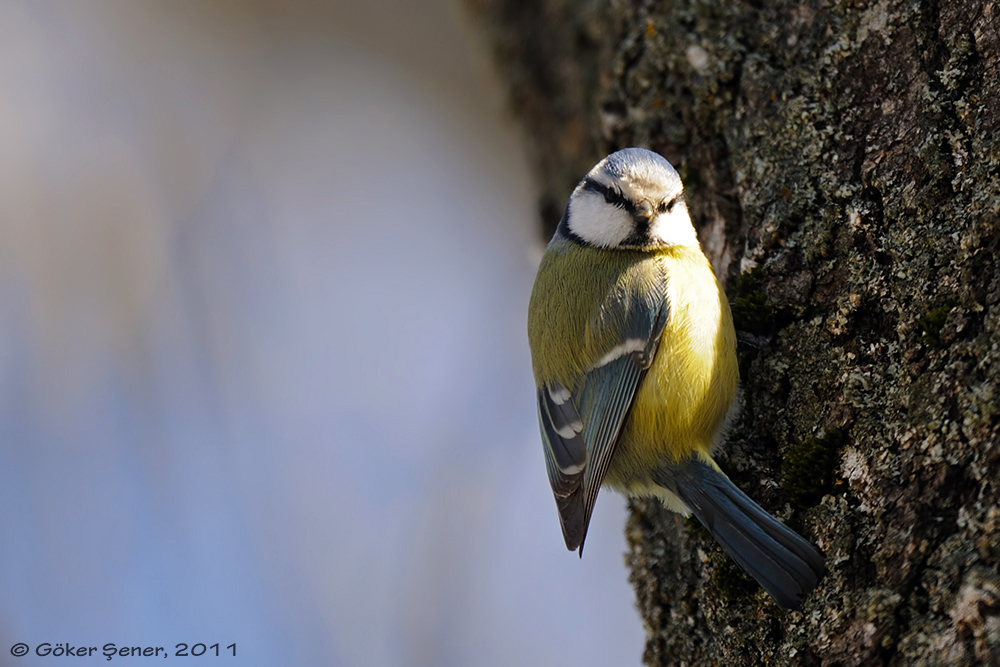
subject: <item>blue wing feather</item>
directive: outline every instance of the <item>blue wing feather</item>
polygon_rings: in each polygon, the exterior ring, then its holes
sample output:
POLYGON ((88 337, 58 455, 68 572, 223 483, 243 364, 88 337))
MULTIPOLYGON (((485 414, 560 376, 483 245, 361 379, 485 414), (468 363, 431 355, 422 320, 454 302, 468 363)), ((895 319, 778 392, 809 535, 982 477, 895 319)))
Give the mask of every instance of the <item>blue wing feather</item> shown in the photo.
POLYGON ((597 496, 613 457, 621 429, 645 371, 636 353, 631 353, 612 362, 593 370, 588 374, 581 396, 584 414, 595 415, 596 428, 586 430, 586 443, 590 458, 583 480, 584 493, 582 498, 584 523, 579 544, 581 555, 589 523, 597 496))
POLYGON ((591 369, 570 389, 556 384, 540 387, 538 394, 539 415, 549 477, 559 510, 562 529, 567 548, 582 551, 594 506, 601 486, 613 459, 619 436, 639 387, 654 357, 658 343, 669 316, 665 280, 652 286, 633 285, 633 289, 615 291, 604 306, 598 326, 615 326, 618 330, 617 345, 629 345, 621 355, 591 369), (582 425, 582 432, 573 431, 572 425, 582 425), (558 404, 554 396, 566 399, 558 404))
POLYGON ((578 543, 578 527, 585 524, 582 497, 582 484, 587 458, 587 451, 582 432, 574 430, 572 425, 583 422, 570 398, 570 393, 555 382, 553 385, 540 388, 538 392, 538 408, 548 476, 556 500, 566 545, 578 543), (553 394, 567 397, 561 405, 553 398, 553 394))

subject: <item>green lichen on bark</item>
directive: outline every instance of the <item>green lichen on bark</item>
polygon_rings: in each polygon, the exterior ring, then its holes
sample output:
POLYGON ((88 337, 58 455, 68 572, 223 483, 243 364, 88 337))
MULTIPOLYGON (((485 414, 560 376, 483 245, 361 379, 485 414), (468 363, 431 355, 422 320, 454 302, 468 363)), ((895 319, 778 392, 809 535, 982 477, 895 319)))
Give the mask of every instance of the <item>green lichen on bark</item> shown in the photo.
POLYGON ((1000 8, 989 0, 863 0, 625 2, 472 0, 495 45, 539 167, 546 229, 551 232, 573 183, 600 156, 621 146, 644 145, 660 152, 679 168, 703 246, 728 286, 752 272, 752 306, 766 307, 767 317, 752 320, 765 344, 743 366, 745 406, 719 462, 735 482, 765 507, 821 546, 830 571, 800 612, 782 612, 760 590, 737 596, 714 543, 653 502, 634 502, 627 559, 648 633, 646 663, 708 665, 1000 664, 1000 151, 1000 8), (843 435, 833 449, 832 480, 801 496, 788 482, 787 462, 832 431, 843 435))
POLYGON ((938 348, 942 347, 942 343, 940 335, 947 321, 947 318, 952 308, 957 305, 952 299, 947 304, 933 309, 928 312, 926 316, 917 319, 917 325, 921 328, 923 342, 933 348, 938 348))
POLYGON ((769 334, 775 329, 774 322, 774 309, 760 285, 762 281, 759 271, 753 270, 740 274, 736 281, 731 307, 734 323, 738 331, 758 336, 769 334))
POLYGON ((844 442, 844 434, 836 429, 818 435, 812 436, 791 445, 785 454, 782 487, 792 505, 799 508, 809 507, 818 503, 826 493, 832 492, 838 459, 838 451, 844 442))

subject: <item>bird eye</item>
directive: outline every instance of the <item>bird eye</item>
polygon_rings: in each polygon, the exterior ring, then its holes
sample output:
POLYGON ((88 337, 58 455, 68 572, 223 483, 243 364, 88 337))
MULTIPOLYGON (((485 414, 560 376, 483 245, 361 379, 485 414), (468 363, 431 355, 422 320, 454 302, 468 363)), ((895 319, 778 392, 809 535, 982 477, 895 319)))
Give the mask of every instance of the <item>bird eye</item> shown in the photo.
POLYGON ((664 201, 659 205, 658 210, 659 213, 665 213, 671 211, 678 199, 677 197, 676 197, 668 201, 664 201))
POLYGON ((618 199, 617 194, 612 188, 607 188, 604 192, 604 197, 606 202, 610 204, 615 204, 618 199))

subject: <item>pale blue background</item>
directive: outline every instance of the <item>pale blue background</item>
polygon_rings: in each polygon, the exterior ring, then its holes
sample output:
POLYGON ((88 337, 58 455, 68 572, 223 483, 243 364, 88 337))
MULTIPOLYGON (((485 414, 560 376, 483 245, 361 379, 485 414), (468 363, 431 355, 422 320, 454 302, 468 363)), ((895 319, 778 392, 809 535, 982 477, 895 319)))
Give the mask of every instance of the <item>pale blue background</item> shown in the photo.
MULTIPOLYGON (((389 0, 369 3, 7 0, 0 11, 0 665, 56 665, 67 659, 10 657, 14 642, 169 646, 179 642, 238 643, 238 665, 638 665, 644 637, 623 563, 624 501, 610 493, 601 498, 583 561, 564 549, 538 442, 524 316, 540 243, 529 168, 482 43, 451 4, 389 0)), ((99 656, 72 664, 106 664, 99 656)))

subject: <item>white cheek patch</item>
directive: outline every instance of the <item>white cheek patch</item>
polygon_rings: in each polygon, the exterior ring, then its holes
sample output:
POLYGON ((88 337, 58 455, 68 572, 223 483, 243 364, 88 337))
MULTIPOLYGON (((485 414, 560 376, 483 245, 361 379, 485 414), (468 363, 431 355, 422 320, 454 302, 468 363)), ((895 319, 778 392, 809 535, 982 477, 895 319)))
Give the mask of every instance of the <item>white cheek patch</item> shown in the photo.
POLYGON ((584 190, 578 190, 570 201, 568 224, 570 231, 588 244, 599 247, 611 248, 620 245, 632 234, 634 226, 632 218, 624 209, 608 204, 601 195, 584 190))
POLYGON ((668 212, 660 214, 653 219, 650 230, 650 236, 668 246, 690 246, 699 247, 697 235, 690 220, 687 208, 684 202, 679 202, 668 212))
POLYGON ((615 347, 605 355, 595 364, 594 368, 598 368, 608 364, 625 355, 645 350, 646 345, 646 341, 641 339, 628 339, 623 343, 615 347))

